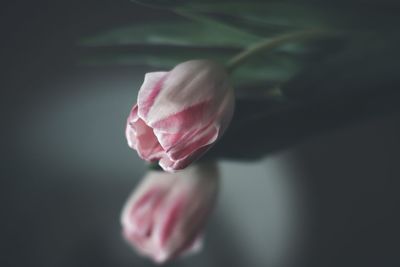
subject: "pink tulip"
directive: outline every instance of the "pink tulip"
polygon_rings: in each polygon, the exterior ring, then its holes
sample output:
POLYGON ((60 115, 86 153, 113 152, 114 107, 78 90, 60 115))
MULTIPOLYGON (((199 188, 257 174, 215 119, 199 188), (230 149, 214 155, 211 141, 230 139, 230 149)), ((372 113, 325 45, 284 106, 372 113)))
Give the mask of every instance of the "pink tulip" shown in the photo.
POLYGON ((168 72, 154 72, 146 74, 144 82, 139 91, 137 103, 132 109, 127 121, 126 136, 129 146, 137 151, 140 157, 150 162, 159 161, 159 165, 166 171, 172 172, 186 167, 208 150, 215 141, 223 134, 231 120, 234 108, 234 93, 228 82, 228 78, 224 68, 215 62, 207 60, 192 60, 180 64, 168 72))
POLYGON ((130 197, 124 207, 121 218, 124 238, 142 255, 150 258, 160 264, 187 253, 198 251, 200 246, 201 234, 206 222, 207 217, 214 205, 218 189, 218 171, 216 165, 203 164, 192 166, 180 172, 174 173, 169 173, 161 171, 149 171, 140 184, 130 197))

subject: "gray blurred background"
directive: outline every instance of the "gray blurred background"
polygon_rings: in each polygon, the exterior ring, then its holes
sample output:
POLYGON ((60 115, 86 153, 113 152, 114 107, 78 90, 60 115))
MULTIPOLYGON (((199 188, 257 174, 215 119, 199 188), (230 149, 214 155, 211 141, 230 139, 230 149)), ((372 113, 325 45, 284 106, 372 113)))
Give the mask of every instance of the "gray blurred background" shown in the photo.
MULTIPOLYGON (((136 255, 120 236, 119 216, 123 203, 145 172, 145 165, 127 145, 124 136, 125 121, 147 68, 90 68, 77 65, 80 54, 75 45, 77 38, 124 23, 147 18, 159 19, 160 11, 143 8, 126 1, 102 1, 77 2, 49 1, 22 1, 2 5, 1 16, 3 32, 2 45, 3 70, 2 103, 3 137, 1 202, 2 214, 0 223, 1 235, 0 266, 153 266, 151 262, 136 255)), ((257 162, 221 162, 223 184, 219 200, 207 230, 205 248, 201 254, 168 264, 174 266, 399 266, 399 180, 400 118, 398 112, 358 122, 309 139, 298 145, 272 154, 257 162)))

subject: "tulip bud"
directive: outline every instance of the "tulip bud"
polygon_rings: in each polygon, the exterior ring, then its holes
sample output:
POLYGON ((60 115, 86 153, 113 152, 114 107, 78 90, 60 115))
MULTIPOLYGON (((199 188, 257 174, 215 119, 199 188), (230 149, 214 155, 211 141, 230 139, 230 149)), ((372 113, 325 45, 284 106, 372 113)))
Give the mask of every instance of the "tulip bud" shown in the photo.
POLYGON ((201 233, 205 225, 208 216, 215 202, 218 189, 218 170, 216 164, 197 164, 180 172, 174 173, 159 171, 149 171, 140 184, 127 201, 122 212, 121 221, 123 228, 123 237, 142 255, 150 258, 158 263, 162 263, 182 255, 199 250, 199 246, 201 238, 201 233))
POLYGON ((173 171, 185 168, 209 149, 216 140, 221 137, 231 120, 234 108, 234 93, 228 82, 228 77, 223 66, 208 60, 192 60, 180 64, 168 72, 154 72, 146 74, 144 82, 139 91, 137 103, 132 109, 127 121, 126 136, 129 146, 137 151, 140 157, 150 162, 159 161, 159 165, 166 171, 173 171))

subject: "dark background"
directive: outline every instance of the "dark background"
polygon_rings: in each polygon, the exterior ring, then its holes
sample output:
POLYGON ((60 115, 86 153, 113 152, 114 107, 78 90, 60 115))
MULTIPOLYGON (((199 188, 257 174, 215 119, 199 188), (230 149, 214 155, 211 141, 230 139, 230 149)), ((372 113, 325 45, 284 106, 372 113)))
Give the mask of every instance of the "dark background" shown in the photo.
MULTIPOLYGON (((2 4, 1 11, 2 47, 2 137, 1 235, 0 266, 145 266, 151 263, 137 256, 124 242, 120 236, 119 215, 122 206, 129 193, 145 171, 145 166, 126 145, 123 132, 126 115, 135 99, 137 90, 147 69, 143 67, 85 67, 77 64, 82 52, 75 44, 80 37, 120 25, 145 20, 154 20, 173 15, 160 10, 145 8, 127 1, 20 1, 2 4)), ((220 201, 209 226, 205 251, 197 256, 175 262, 172 266, 399 266, 399 183, 400 116, 395 108, 381 115, 362 119, 305 140, 298 144, 253 163, 223 162, 223 186, 220 201)))

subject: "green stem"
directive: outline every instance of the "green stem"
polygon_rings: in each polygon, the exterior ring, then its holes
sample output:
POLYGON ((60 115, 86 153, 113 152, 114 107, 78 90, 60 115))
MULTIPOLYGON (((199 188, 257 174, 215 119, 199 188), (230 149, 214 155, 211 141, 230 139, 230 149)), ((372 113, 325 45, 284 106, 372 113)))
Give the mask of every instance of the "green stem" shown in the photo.
POLYGON ((260 53, 268 52, 280 46, 289 42, 297 41, 306 39, 313 38, 322 34, 327 33, 320 30, 308 30, 304 31, 296 32, 281 35, 275 38, 261 41, 250 46, 229 60, 226 67, 227 67, 228 72, 232 72, 238 67, 251 57, 252 57, 260 53))

